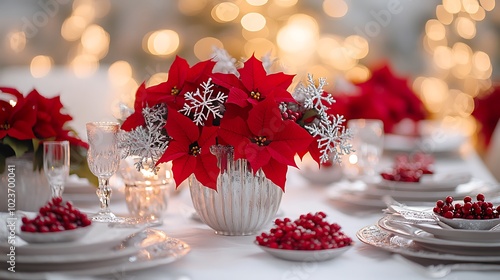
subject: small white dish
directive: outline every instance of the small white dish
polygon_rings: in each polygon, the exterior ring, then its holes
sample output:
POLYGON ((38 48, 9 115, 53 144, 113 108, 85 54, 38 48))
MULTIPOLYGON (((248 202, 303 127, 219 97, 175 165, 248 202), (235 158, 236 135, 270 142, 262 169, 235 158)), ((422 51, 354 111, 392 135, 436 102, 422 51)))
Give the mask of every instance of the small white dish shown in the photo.
POLYGON ((91 225, 84 227, 79 227, 75 229, 71 230, 67 230, 56 232, 46 232, 48 233, 32 232, 18 231, 18 236, 25 241, 29 243, 50 243, 67 242, 71 242, 80 239, 86 235, 92 229, 93 225, 91 225))
POLYGON ((339 256, 344 253, 348 250, 353 246, 352 244, 348 246, 333 249, 317 250, 296 250, 276 249, 263 246, 257 244, 262 250, 277 258, 291 261, 306 262, 319 262, 329 260, 339 256))
POLYGON ((456 229, 473 230, 489 230, 500 223, 500 218, 480 220, 474 219, 465 219, 457 218, 449 219, 442 216, 437 215, 440 221, 456 229))

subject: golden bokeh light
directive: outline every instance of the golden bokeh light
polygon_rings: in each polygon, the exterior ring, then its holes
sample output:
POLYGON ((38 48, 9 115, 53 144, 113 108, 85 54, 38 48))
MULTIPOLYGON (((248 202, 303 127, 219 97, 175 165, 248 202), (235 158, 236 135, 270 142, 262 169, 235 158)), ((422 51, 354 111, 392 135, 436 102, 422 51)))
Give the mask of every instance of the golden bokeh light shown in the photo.
POLYGON ((443 24, 448 25, 452 23, 454 18, 454 15, 446 10, 443 5, 438 5, 436 8, 436 16, 439 21, 443 24))
POLYGON ((117 61, 110 65, 108 69, 108 77, 111 83, 115 86, 123 86, 127 84, 130 79, 132 79, 132 74, 133 74, 131 65, 127 62, 122 60, 118 61, 117 61))
POLYGON ((160 72, 153 74, 148 80, 146 83, 146 86, 149 87, 160 84, 161 83, 167 81, 168 77, 168 73, 164 72, 160 72))
POLYGON ((70 63, 70 67, 74 73, 76 77, 81 78, 85 78, 90 76, 94 74, 97 70, 99 66, 99 62, 97 57, 93 55, 87 54, 80 54, 75 57, 70 63))
POLYGON ((274 3, 279 6, 284 7, 291 7, 297 4, 298 0, 274 0, 274 3))
POLYGON ((178 10, 183 14, 188 16, 192 16, 196 15, 204 10, 207 4, 207 0, 182 0, 178 1, 178 10))
POLYGON ((110 38, 109 34, 99 25, 94 24, 89 26, 85 29, 82 35, 81 40, 82 45, 87 53, 97 56, 99 58, 105 57, 107 53, 109 48, 110 38))
POLYGON ((454 61, 458 64, 463 64, 461 65, 467 64, 471 61, 472 51, 470 47, 466 44, 461 42, 458 42, 453 45, 452 51, 453 49, 453 55, 454 61))
POLYGON ((349 70, 345 73, 345 78, 350 81, 354 83, 360 83, 364 82, 370 78, 371 77, 371 73, 369 69, 366 66, 358 64, 349 70))
POLYGON ((451 69, 455 64, 455 62, 453 58, 453 53, 451 49, 445 46, 438 46, 435 50, 433 55, 433 59, 435 63, 439 68, 444 69, 451 69))
POLYGON ((26 36, 24 32, 22 31, 18 31, 16 32, 11 32, 7 35, 9 47, 16 53, 20 52, 24 50, 26 45, 26 36))
POLYGON ((433 19, 429 20, 428 20, 425 26, 425 30, 426 34, 431 40, 438 41, 444 39, 446 35, 446 30, 442 23, 437 20, 433 19))
POLYGON ((489 57, 487 53, 480 51, 478 51, 474 53, 472 60, 474 68, 481 72, 487 72, 491 67, 491 62, 489 57))
POLYGON ((250 40, 249 40, 245 43, 244 47, 245 57, 249 57, 254 54, 258 58, 268 54, 269 52, 272 56, 276 56, 276 47, 270 40, 263 38, 255 38, 250 40))
POLYGON ((35 78, 40 78, 46 76, 50 71, 52 67, 53 63, 53 61, 51 57, 43 55, 39 55, 34 57, 31 61, 30 65, 30 69, 31 75, 35 78))
POLYGON ((235 4, 231 2, 224 2, 217 4, 212 10, 212 16, 216 21, 221 22, 228 22, 232 21, 238 17, 240 11, 238 6, 235 4))
POLYGON ((341 48, 342 46, 342 40, 339 36, 335 36, 331 35, 332 36, 325 36, 321 37, 318 41, 318 45, 317 50, 319 57, 324 60, 328 60, 332 59, 330 54, 333 48, 334 49, 341 48))
POLYGON ((65 40, 70 41, 75 41, 79 39, 82 35, 84 31, 87 26, 87 22, 83 17, 79 16, 71 16, 64 21, 61 27, 61 35, 65 40))
POLYGON ((446 11, 447 11, 452 14, 456 14, 460 12, 462 7, 461 6, 461 1, 459 0, 443 0, 443 5, 446 11))
POLYGON ((480 3, 483 8, 487 11, 492 11, 495 7, 495 0, 480 0, 480 3))
POLYGON ((206 37, 197 41, 194 46, 194 53, 197 58, 202 61, 207 60, 212 58, 213 50, 214 47, 220 48, 224 48, 223 44, 219 39, 212 37, 206 37))
POLYGON ((267 4, 268 0, 246 0, 247 3, 253 6, 262 6, 266 4, 267 4))
POLYGON ((485 19, 486 15, 485 10, 481 7, 479 7, 476 13, 470 15, 471 18, 476 21, 481 21, 485 19))
POLYGON ((432 113, 438 113, 444 108, 444 104, 447 98, 449 89, 447 83, 443 80, 436 78, 433 77, 429 78, 425 78, 421 83, 421 88, 420 90, 422 99, 428 109, 432 113))
POLYGON ((348 55, 355 59, 362 59, 366 57, 368 55, 369 51, 369 45, 368 41, 364 38, 360 36, 356 35, 351 35, 346 38, 343 45, 348 55))
POLYGON ((143 45, 149 53, 159 56, 165 56, 170 55, 176 51, 179 47, 180 43, 180 39, 178 33, 172 30, 164 29, 166 30, 159 30, 149 33, 145 36, 146 44, 143 45))
POLYGON ((241 24, 243 28, 249 31, 258 31, 264 28, 266 24, 266 20, 264 16, 262 14, 253 12, 252 13, 248 13, 244 15, 241 19, 241 24))
POLYGON ((453 105, 453 109, 458 116, 465 117, 470 116, 474 108, 474 102, 473 98, 469 95, 463 92, 459 91, 457 91, 455 97, 454 103, 453 105))
POLYGON ((470 14, 473 14, 477 12, 480 6, 477 0, 462 0, 462 4, 464 11, 470 14))
POLYGON ((475 37, 476 33, 476 27, 475 23, 472 19, 465 17, 458 17, 456 20, 456 30, 457 32, 462 38, 467 39, 471 39, 475 37))
POLYGON ((343 0, 324 0, 322 6, 325 13, 326 14, 331 17, 336 18, 340 18, 346 15, 348 11, 348 7, 347 3, 343 0))
POLYGON ((319 36, 318 31, 319 27, 315 19, 308 15, 302 14, 296 14, 289 18, 287 24, 278 31, 277 38, 277 43, 280 49, 289 53, 309 53, 314 52, 317 41, 319 36))
POLYGON ((73 14, 74 16, 78 16, 86 20, 87 23, 94 21, 94 20, 96 16, 96 11, 94 6, 93 3, 89 2, 80 3, 76 1, 75 0, 73 7, 73 14))

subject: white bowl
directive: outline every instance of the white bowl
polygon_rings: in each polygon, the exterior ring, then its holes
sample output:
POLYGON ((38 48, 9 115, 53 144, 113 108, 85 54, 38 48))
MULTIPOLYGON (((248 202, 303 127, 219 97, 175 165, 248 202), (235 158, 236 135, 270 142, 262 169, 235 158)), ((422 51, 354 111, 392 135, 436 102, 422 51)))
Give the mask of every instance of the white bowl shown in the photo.
POLYGON ((46 243, 65 242, 69 242, 74 241, 80 239, 86 235, 91 229, 93 226, 92 224, 85 227, 79 227, 75 229, 71 230, 67 230, 56 232, 48 232, 44 233, 36 232, 30 232, 18 231, 17 234, 20 238, 29 243, 46 243))
POLYGON ((293 261, 304 262, 316 262, 329 260, 341 255, 348 250, 353 246, 352 244, 348 246, 333 249, 315 250, 298 250, 276 249, 263 246, 257 244, 262 250, 268 253, 277 258, 293 261))
POLYGON ((449 219, 439 215, 436 215, 439 219, 442 222, 456 229, 477 230, 489 230, 495 226, 496 225, 500 223, 500 218, 482 220, 457 218, 449 219))

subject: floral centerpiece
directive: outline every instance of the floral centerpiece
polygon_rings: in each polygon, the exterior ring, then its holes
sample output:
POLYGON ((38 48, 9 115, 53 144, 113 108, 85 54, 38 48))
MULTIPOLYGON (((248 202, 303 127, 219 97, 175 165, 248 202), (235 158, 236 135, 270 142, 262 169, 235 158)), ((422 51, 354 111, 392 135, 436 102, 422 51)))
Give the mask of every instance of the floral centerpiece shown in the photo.
POLYGON ((326 83, 325 79, 314 80, 312 76, 308 76, 307 84, 299 84, 292 94, 288 90, 294 76, 281 73, 267 73, 263 62, 252 56, 238 70, 231 61, 235 61, 224 52, 219 52, 215 59, 200 62, 191 67, 184 58, 176 57, 168 73, 168 80, 155 86, 146 88, 144 83, 137 90, 133 113, 127 117, 121 128, 128 132, 123 134, 121 146, 125 151, 125 156, 134 155, 143 157, 143 161, 137 162, 137 168, 142 168, 142 162, 152 159, 159 163, 172 161, 172 171, 177 187, 192 174, 205 186, 215 189, 219 170, 216 157, 210 151, 210 147, 217 144, 232 146, 234 150, 234 160, 246 159, 254 173, 261 169, 266 177, 284 190, 288 166, 295 166, 295 155, 303 156, 308 152, 318 164, 330 161, 340 162, 341 155, 351 152, 349 141, 351 134, 343 125, 344 116, 332 114, 329 108, 335 101, 331 95, 323 90, 326 83))
POLYGON ((95 184, 96 181, 95 176, 91 175, 86 162, 86 151, 88 148, 88 144, 79 139, 72 129, 67 127, 67 122, 73 119, 71 116, 62 112, 64 108, 59 96, 51 98, 47 98, 41 95, 37 90, 33 90, 25 96, 14 88, 0 87, 0 137, 0 173, 4 173, 5 167, 6 159, 10 157, 20 157, 32 154, 33 170, 38 171, 43 168, 43 141, 60 141, 65 140, 69 141, 71 149, 71 173, 76 174, 81 177, 85 177, 95 184))

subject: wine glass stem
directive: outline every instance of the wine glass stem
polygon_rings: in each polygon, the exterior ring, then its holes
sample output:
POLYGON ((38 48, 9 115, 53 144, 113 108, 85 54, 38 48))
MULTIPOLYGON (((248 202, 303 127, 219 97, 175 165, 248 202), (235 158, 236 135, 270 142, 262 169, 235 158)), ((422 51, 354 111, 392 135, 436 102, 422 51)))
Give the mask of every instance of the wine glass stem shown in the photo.
POLYGON ((64 191, 64 186, 62 185, 51 185, 52 198, 53 197, 62 197, 63 189, 64 191))
POLYGON ((112 189, 109 186, 109 178, 99 178, 99 189, 97 190, 97 194, 99 198, 100 202, 100 203, 101 212, 110 212, 109 207, 111 196, 112 189))

